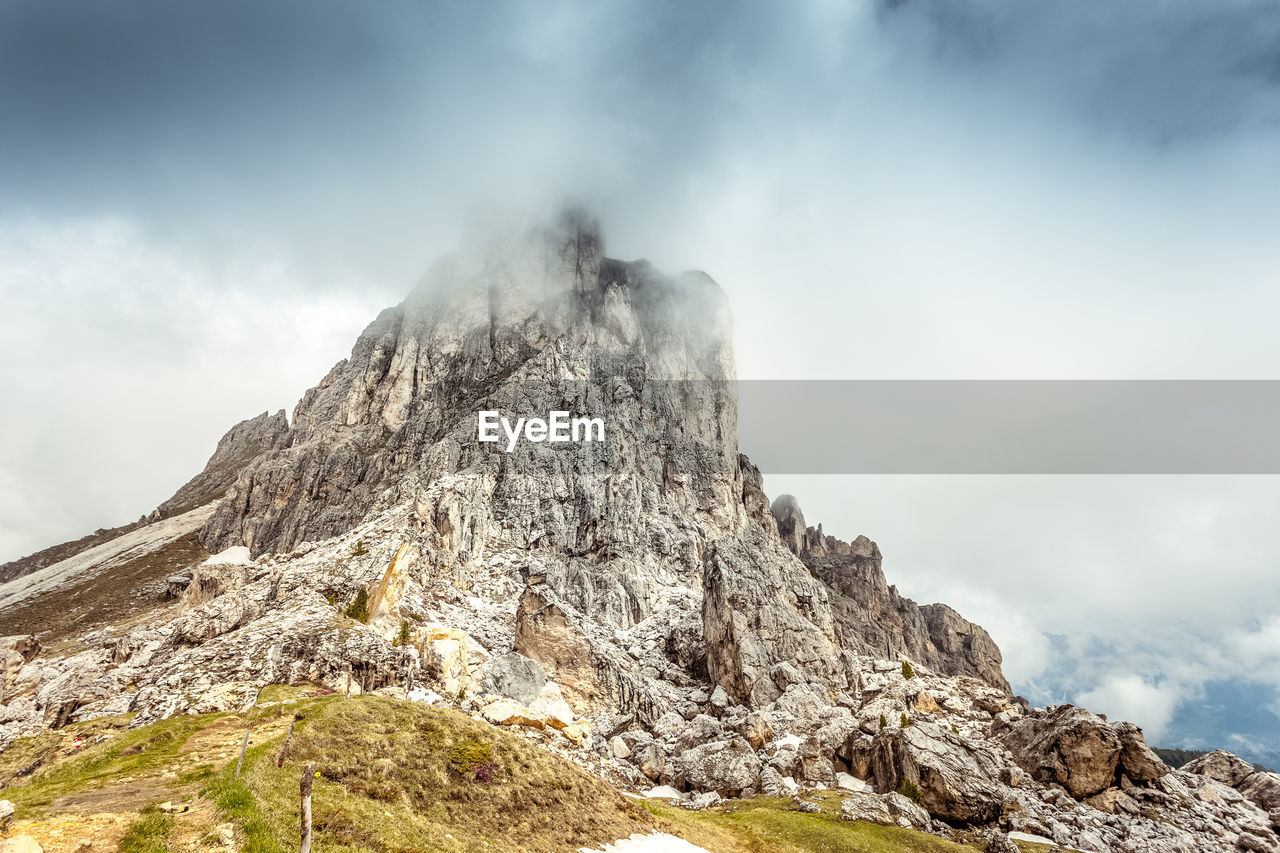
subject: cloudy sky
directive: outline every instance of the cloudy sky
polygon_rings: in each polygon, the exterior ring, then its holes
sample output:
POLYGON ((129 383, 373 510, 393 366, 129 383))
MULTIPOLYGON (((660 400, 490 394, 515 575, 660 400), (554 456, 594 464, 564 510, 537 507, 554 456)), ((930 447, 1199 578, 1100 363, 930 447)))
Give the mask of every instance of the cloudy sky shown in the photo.
MULTIPOLYGON (((97 3, 0 1, 0 561, 140 515, 198 470, 227 425, 266 409, 288 408, 339 359, 378 309, 394 302, 469 225, 497 211, 541 212, 573 199, 601 212, 611 255, 709 271, 735 304, 740 374, 760 378, 1277 378, 1280 374, 1280 48, 1280 7, 1272 0, 1097 0, 1032 4, 1006 0, 756 3, 726 11, 694 3, 97 3)), ((918 601, 944 600, 991 628, 1016 688, 1038 702, 1073 700, 1144 725, 1155 743, 1226 746, 1280 763, 1280 580, 1272 543, 1280 512, 1280 484, 1272 477, 799 477, 773 472, 768 488, 797 494, 809 519, 846 538, 865 532, 881 544, 890 578, 918 601)))

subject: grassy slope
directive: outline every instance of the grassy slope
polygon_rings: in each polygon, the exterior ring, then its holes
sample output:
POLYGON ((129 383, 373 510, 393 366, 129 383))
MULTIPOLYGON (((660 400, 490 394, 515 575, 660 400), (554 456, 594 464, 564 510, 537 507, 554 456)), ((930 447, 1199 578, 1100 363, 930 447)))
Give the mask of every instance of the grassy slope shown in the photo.
MULTIPOLYGON (((495 728, 459 713, 380 697, 290 699, 300 691, 272 687, 261 700, 278 702, 243 715, 221 714, 176 718, 138 729, 126 729, 127 718, 91 721, 16 742, 0 756, 0 784, 19 809, 19 833, 83 816, 86 833, 114 814, 121 850, 218 850, 218 830, 234 832, 238 849, 260 853, 298 849, 298 785, 305 762, 316 762, 313 796, 317 850, 422 851, 574 851, 639 832, 664 829, 716 853, 819 853, 823 851, 944 853, 974 850, 913 831, 838 820, 840 794, 823 795, 820 815, 790 811, 790 801, 760 797, 701 812, 689 812, 654 801, 637 802, 507 730, 495 728), (483 756, 486 747, 498 767, 491 785, 456 767, 483 756), (245 725, 254 731, 240 780, 232 778, 245 725), (285 732, 295 714, 300 715, 284 767, 275 767, 285 732), (191 809, 171 819, 148 807, 170 799, 191 809), (92 745, 77 753, 69 748, 78 732, 92 745)), ((74 840, 77 827, 61 825, 60 836, 74 840)), ((51 853, 61 849, 52 838, 51 853)))
POLYGON ((692 812, 655 801, 647 801, 646 807, 664 822, 667 830, 715 853, 900 853, 972 853, 976 848, 949 842, 925 833, 894 827, 885 827, 864 822, 850 823, 839 819, 840 805, 846 794, 839 792, 820 792, 811 798, 821 806, 822 812, 812 814, 790 811, 790 800, 763 797, 731 802, 714 809, 692 812))

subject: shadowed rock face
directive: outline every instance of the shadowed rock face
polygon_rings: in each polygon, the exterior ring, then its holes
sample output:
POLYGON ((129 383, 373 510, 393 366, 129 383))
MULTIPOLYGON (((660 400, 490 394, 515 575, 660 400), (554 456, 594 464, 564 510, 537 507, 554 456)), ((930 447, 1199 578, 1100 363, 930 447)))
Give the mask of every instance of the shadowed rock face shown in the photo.
POLYGON ((1077 799, 1100 793, 1114 783, 1122 751, 1121 738, 1107 722, 1081 708, 1063 705, 1036 712, 1014 723, 1002 736, 1002 740, 1020 766, 1038 781, 1058 783, 1077 799))

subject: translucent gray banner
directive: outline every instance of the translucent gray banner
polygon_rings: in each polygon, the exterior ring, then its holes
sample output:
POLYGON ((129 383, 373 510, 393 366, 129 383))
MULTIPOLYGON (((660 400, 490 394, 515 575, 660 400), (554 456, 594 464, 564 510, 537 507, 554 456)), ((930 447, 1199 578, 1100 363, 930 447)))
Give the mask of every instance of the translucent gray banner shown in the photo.
POLYGON ((1280 474, 1280 381, 895 381, 786 381, 738 381, 738 446, 767 474, 1280 474))

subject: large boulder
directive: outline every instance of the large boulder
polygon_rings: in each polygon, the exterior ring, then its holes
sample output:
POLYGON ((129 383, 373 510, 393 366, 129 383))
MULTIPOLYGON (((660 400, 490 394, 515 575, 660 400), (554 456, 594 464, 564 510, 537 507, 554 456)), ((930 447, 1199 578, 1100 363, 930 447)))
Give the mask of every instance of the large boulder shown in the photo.
POLYGON ((748 742, 755 749, 760 749, 767 743, 773 739, 774 731, 772 724, 767 716, 758 712, 753 712, 747 716, 739 726, 737 730, 748 742))
POLYGON ((988 823, 1001 815, 1005 797, 998 780, 1003 761, 990 744, 965 738, 942 723, 924 720, 904 728, 886 729, 871 740, 869 762, 874 789, 881 794, 899 790, 905 780, 917 785, 921 794, 921 805, 933 816, 956 822, 988 823))
POLYGON ((852 821, 865 821, 885 825, 896 825, 896 819, 890 812, 888 805, 883 798, 872 794, 857 793, 843 800, 841 807, 841 819, 852 821))
POLYGON ((640 746, 631 753, 630 760, 643 775, 652 781, 660 778, 666 770, 666 762, 664 753, 656 743, 649 742, 640 746))
POLYGON ((1121 741, 1121 753, 1119 759, 1120 770, 1132 781, 1137 782, 1154 781, 1170 772, 1170 768, 1146 745, 1141 728, 1130 722, 1120 722, 1111 726, 1121 741))
POLYGON ((1272 772, 1258 772, 1252 774, 1239 784, 1238 790, 1251 801, 1265 811, 1274 812, 1280 809, 1280 774, 1272 772))
POLYGON ((432 625, 420 632, 420 654, 424 673, 439 683, 446 694, 450 696, 459 695, 465 691, 470 681, 470 673, 467 635, 461 630, 432 625))
POLYGON ((750 789, 759 791, 761 783, 761 762, 741 737, 729 740, 703 744, 687 751, 677 760, 677 777, 691 788, 702 791, 715 791, 724 796, 735 797, 750 789))
POLYGON ((18 674, 40 651, 40 645, 33 635, 11 635, 0 638, 0 699, 7 702, 14 698, 14 691, 10 689, 18 683, 18 674))
POLYGON ((1225 750, 1217 750, 1205 754, 1184 765, 1181 770, 1206 776, 1234 788, 1239 786, 1244 780, 1255 773, 1255 768, 1243 759, 1225 750))
POLYGON ((918 829, 928 830, 932 824, 931 818, 926 810, 902 794, 896 792, 892 792, 885 795, 885 802, 890 812, 898 821, 899 825, 912 827, 918 829))
POLYGON ((1040 782, 1061 784, 1076 800, 1091 796, 1111 786, 1115 778, 1122 748, 1121 738, 1106 721, 1084 709, 1068 705, 1062 705, 1035 712, 1004 727, 999 734, 1001 740, 1010 751, 1020 767, 1040 782))
POLYGON ((491 658, 483 667, 480 674, 480 689, 485 692, 507 697, 526 705, 532 704, 539 696, 541 690, 548 682, 547 675, 539 663, 514 651, 491 658))
POLYGON ((219 595, 181 614, 174 622, 175 637, 182 643, 201 644, 245 625, 262 615, 265 608, 264 595, 253 594, 252 587, 237 589, 219 595))
POLYGON ((1085 804, 1104 812, 1111 814, 1125 813, 1132 814, 1139 812, 1139 807, 1134 800, 1118 788, 1110 788, 1083 800, 1085 804))

